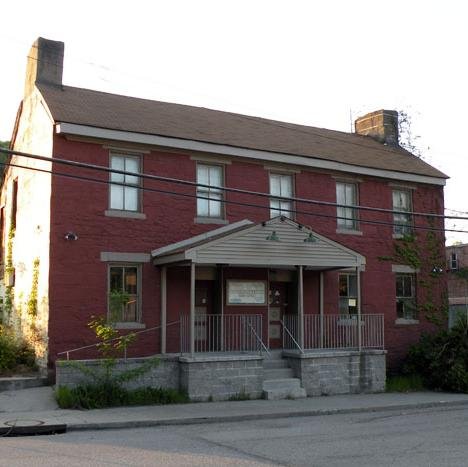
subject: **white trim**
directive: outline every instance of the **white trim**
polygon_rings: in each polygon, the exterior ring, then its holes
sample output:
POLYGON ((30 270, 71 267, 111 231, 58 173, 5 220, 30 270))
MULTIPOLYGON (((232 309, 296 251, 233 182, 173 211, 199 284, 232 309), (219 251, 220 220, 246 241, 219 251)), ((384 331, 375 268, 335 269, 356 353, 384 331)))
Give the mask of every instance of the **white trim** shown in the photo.
POLYGON ((219 156, 215 155, 191 155, 189 159, 199 162, 214 164, 221 165, 221 164, 228 165, 232 164, 232 160, 228 158, 219 158, 219 156))
POLYGON ((285 167, 281 165, 264 165, 263 168, 271 173, 283 174, 288 175, 300 174, 302 170, 291 168, 285 167))
POLYGON ((248 219, 244 219, 244 220, 213 230, 207 232, 173 244, 167 245, 158 249, 153 250, 151 253, 153 257, 162 255, 162 254, 182 248, 186 247, 190 245, 213 237, 214 236, 226 233, 228 233, 232 230, 249 225, 253 225, 254 223, 248 219))
POLYGON ((141 219, 143 220, 147 218, 146 214, 136 211, 117 210, 111 209, 109 209, 103 212, 106 217, 124 218, 129 219, 141 219))
POLYGON ((150 150, 144 149, 139 149, 124 147, 112 145, 104 144, 103 143, 102 147, 109 150, 113 153, 135 155, 150 154, 151 152, 150 150))
POLYGON ((363 232, 359 230, 351 229, 347 229, 339 228, 341 229, 336 229, 336 233, 338 234, 353 235, 362 236, 363 234, 363 232))
POLYGON ((55 130, 59 134, 67 134, 84 136, 96 138, 145 144, 153 146, 160 146, 240 157, 283 163, 290 165, 296 165, 359 174, 413 182, 445 186, 446 180, 442 178, 375 168, 364 167, 312 157, 291 155, 291 154, 249 149, 219 144, 202 142, 133 132, 106 129, 69 123, 58 123, 55 130))
POLYGON ((410 266, 406 265, 402 265, 392 264, 392 273, 411 274, 415 274, 419 272, 419 269, 415 269, 410 266))

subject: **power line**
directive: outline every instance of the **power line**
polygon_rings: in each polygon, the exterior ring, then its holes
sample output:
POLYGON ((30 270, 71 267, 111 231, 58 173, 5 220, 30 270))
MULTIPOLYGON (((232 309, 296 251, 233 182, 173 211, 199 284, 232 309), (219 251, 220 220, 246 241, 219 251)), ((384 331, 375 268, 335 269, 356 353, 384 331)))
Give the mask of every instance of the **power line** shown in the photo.
MULTIPOLYGON (((179 196, 187 198, 209 200, 214 201, 211 197, 195 194, 185 193, 168 190, 146 187, 138 187, 124 183, 116 182, 62 172, 44 169, 6 162, 0 162, 0 165, 20 168, 77 180, 93 182, 101 184, 136 188, 143 191, 154 192, 170 195, 179 196)), ((282 207, 281 211, 285 211, 291 213, 323 218, 338 219, 351 219, 346 217, 342 216, 308 212, 296 209, 283 209, 282 207)), ((261 210, 270 209, 269 206, 223 199, 217 201, 226 204, 248 207, 260 208, 261 210)), ((415 225, 411 228, 418 230, 440 232, 447 232, 468 233, 466 230, 460 230, 418 226, 415 225)), ((365 220, 358 220, 363 224, 393 226, 401 226, 405 227, 408 225, 390 222, 365 220)))
POLYGON ((76 167, 116 174, 133 176, 142 179, 146 179, 189 186, 193 187, 210 189, 261 197, 270 199, 272 198, 285 201, 323 206, 349 208, 357 210, 384 213, 409 215, 429 218, 440 219, 468 220, 468 217, 452 216, 446 216, 442 214, 425 213, 412 211, 401 211, 383 208, 355 205, 347 205, 333 202, 294 197, 277 196, 267 193, 228 187, 202 184, 197 182, 137 172, 131 172, 98 165, 68 160, 60 158, 37 155, 23 152, 0 148, 0 152, 13 155, 76 167))

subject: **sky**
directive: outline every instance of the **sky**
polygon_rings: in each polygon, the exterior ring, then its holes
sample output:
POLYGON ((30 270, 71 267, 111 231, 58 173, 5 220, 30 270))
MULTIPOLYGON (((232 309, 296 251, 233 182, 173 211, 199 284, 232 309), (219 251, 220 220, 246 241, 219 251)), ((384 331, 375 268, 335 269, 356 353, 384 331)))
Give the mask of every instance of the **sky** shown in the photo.
MULTIPOLYGON (((353 120, 360 115, 383 108, 405 111, 411 118, 415 142, 426 161, 451 177, 445 189, 446 214, 468 216, 468 191, 467 187, 468 157, 464 142, 468 114, 467 3, 461 0, 429 1, 394 0, 390 2, 335 0, 314 1, 286 0, 199 0, 67 1, 43 0, 39 2, 17 0, 3 3, 0 36, 1 85, 0 90, 0 140, 10 140, 17 109, 23 93, 26 58, 33 41, 39 36, 65 42, 64 84, 152 99, 205 107, 343 131, 351 131, 353 120)), ((447 245, 458 241, 468 243, 468 234, 446 232, 447 245)), ((446 228, 468 230, 468 221, 448 221, 446 228)))

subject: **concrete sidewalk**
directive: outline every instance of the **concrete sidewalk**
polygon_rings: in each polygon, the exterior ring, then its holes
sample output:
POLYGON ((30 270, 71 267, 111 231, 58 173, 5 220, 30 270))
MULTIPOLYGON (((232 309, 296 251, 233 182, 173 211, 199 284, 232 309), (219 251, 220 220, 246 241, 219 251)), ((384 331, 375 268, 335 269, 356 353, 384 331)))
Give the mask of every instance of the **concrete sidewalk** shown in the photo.
POLYGON ((4 431, 13 425, 17 427, 38 426, 45 427, 61 426, 68 431, 125 428, 183 424, 208 423, 284 417, 291 417, 409 409, 468 405, 468 394, 458 394, 430 392, 365 394, 317 397, 295 400, 268 401, 264 400, 234 401, 155 406, 127 407, 83 411, 58 409, 53 399, 52 387, 19 390, 14 394, 0 393, 0 430, 4 431))

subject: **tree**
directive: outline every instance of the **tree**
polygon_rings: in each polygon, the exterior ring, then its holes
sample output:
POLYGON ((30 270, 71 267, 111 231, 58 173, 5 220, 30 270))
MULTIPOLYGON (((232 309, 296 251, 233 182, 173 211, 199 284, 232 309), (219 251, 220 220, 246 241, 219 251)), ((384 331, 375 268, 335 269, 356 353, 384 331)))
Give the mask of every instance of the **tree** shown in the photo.
POLYGON ((423 158, 422 150, 418 141, 421 137, 418 135, 414 134, 414 131, 412 117, 407 111, 403 110, 398 110, 398 123, 399 143, 400 147, 401 147, 416 156, 416 157, 423 158))

